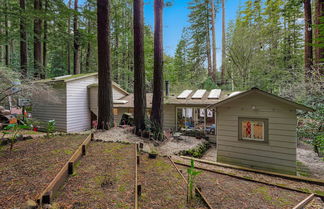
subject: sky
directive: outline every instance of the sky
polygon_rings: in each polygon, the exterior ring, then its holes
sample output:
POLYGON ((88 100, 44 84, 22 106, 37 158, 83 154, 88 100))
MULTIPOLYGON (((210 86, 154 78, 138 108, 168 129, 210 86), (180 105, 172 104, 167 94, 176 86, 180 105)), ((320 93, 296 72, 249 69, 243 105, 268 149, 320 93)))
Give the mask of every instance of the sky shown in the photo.
MULTIPOLYGON (((163 14, 163 36, 164 50, 167 55, 173 56, 175 53, 177 45, 181 37, 182 31, 184 27, 189 26, 188 20, 188 16, 190 12, 188 8, 188 3, 192 0, 173 0, 173 5, 164 9, 163 14)), ((226 24, 228 24, 231 20, 235 20, 237 11, 242 4, 243 4, 245 0, 225 0, 226 24)), ((221 9, 216 15, 216 32, 217 62, 218 68, 221 64, 221 48, 222 36, 221 9)), ((154 22, 154 11, 153 6, 154 0, 145 0, 144 13, 144 18, 145 23, 149 25, 153 28, 154 22)))
MULTIPOLYGON (((192 0, 168 0, 173 2, 173 5, 164 9, 163 14, 163 36, 164 50, 166 54, 170 56, 174 56, 176 49, 178 43, 181 37, 183 28, 189 25, 188 20, 188 16, 190 12, 188 8, 188 3, 192 0)), ((238 8, 247 0, 225 0, 226 20, 227 25, 231 20, 235 20, 238 8)), ((217 58, 217 66, 219 67, 221 64, 221 44, 222 36, 221 9, 216 15, 216 36, 217 58)), ((144 18, 145 24, 151 25, 153 30, 154 22, 154 10, 153 8, 154 0, 144 0, 144 18)), ((80 4, 84 4, 85 0, 80 0, 80 4)))

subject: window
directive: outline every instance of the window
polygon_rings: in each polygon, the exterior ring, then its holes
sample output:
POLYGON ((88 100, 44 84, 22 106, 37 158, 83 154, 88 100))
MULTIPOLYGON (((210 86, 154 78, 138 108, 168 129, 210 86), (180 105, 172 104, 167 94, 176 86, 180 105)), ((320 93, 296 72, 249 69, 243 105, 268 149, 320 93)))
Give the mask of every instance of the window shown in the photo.
POLYGON ((118 115, 118 109, 117 108, 113 108, 113 115, 116 116, 118 115))
POLYGON ((268 140, 268 119, 248 118, 239 118, 239 139, 241 140, 248 141, 252 141, 267 142, 268 140))

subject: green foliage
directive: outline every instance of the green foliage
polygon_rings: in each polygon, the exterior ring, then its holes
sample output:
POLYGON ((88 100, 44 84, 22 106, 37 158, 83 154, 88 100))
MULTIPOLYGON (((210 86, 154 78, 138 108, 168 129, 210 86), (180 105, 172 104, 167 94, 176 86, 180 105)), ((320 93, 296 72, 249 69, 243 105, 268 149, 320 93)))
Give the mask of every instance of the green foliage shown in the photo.
POLYGON ((228 26, 226 47, 227 55, 226 59, 227 79, 232 81, 232 89, 237 90, 248 89, 255 86, 270 92, 279 93, 284 86, 288 84, 301 82, 304 78, 303 61, 303 25, 299 20, 303 15, 302 5, 300 1, 296 0, 289 1, 275 0, 267 1, 246 1, 244 6, 239 10, 237 19, 228 26))
POLYGON ((197 147, 189 150, 186 150, 179 152, 179 156, 180 155, 188 156, 196 158, 201 158, 210 147, 210 144, 208 142, 204 142, 206 143, 201 144, 197 147))
POLYGON ((46 130, 47 134, 47 138, 49 138, 51 134, 55 131, 56 127, 56 121, 54 120, 49 120, 47 123, 46 130))
POLYGON ((201 172, 202 171, 197 171, 194 166, 194 160, 191 160, 191 167, 187 169, 188 175, 188 194, 187 199, 189 204, 192 200, 193 200, 194 196, 195 180, 196 176, 200 174, 201 172))
MULTIPOLYGON (((16 123, 14 124, 10 124, 5 127, 4 130, 10 130, 13 132, 10 132, 13 135, 9 138, 10 142, 10 155, 13 149, 14 143, 16 143, 17 139, 18 136, 20 131, 24 129, 29 129, 29 127, 25 125, 20 125, 16 123)), ((5 134, 9 134, 9 133, 9 132, 5 132, 7 133, 5 134)))
POLYGON ((145 123, 146 130, 150 131, 153 135, 153 137, 155 140, 162 141, 164 140, 164 134, 163 130, 162 130, 160 125, 157 122, 147 119, 146 118, 145 123))

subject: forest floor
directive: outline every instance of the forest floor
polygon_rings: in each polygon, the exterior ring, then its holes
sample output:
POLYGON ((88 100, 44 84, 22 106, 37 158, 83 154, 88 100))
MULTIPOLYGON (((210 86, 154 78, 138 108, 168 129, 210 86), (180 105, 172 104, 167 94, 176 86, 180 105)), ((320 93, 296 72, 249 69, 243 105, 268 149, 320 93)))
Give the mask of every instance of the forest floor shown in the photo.
MULTIPOLYGON (((308 196, 307 194, 279 188, 274 186, 270 186, 255 182, 248 181, 231 177, 226 175, 206 171, 202 171, 195 179, 196 185, 200 188, 202 193, 213 208, 234 208, 240 209, 247 208, 251 209, 264 208, 270 209, 279 208, 292 208, 299 202, 300 202, 308 196)), ((187 178, 187 167, 183 166, 176 166, 183 171, 185 177, 187 178)))
POLYGON ((143 143, 144 145, 143 151, 147 152, 151 152, 153 150, 157 151, 160 155, 165 156, 176 154, 184 150, 189 150, 199 146, 200 145, 207 141, 203 139, 197 139, 194 137, 182 136, 180 140, 172 138, 165 141, 161 143, 157 143, 150 140, 146 138, 142 138, 137 136, 132 133, 132 129, 116 127, 107 131, 98 131, 94 134, 94 138, 98 140, 116 142, 143 143))
MULTIPOLYGON (((230 168, 217 165, 212 165, 196 161, 195 166, 212 170, 217 172, 217 171, 235 175, 249 180, 254 180, 272 184, 275 185, 283 186, 302 191, 307 192, 316 193, 322 195, 324 195, 324 186, 319 185, 296 180, 286 179, 279 177, 275 176, 271 176, 264 174, 257 173, 238 169, 230 168)), ((178 156, 172 156, 172 159, 176 162, 184 163, 188 165, 189 165, 190 161, 186 159, 184 159, 178 156)))
POLYGON ((190 207, 186 202, 187 192, 186 184, 184 180, 174 167, 171 162, 167 157, 161 157, 159 156, 155 159, 149 159, 147 154, 142 154, 140 157, 140 164, 138 168, 138 182, 142 187, 142 194, 139 200, 139 208, 152 208, 156 209, 161 208, 180 208, 196 208, 194 209, 203 208, 207 208, 204 204, 200 199, 195 199, 190 207))
POLYGON ((86 135, 68 135, 66 136, 57 136, 49 138, 39 138, 22 141, 15 143, 11 154, 9 154, 9 145, 1 146, 0 151, 0 208, 12 208, 21 207, 27 200, 35 198, 47 185, 54 177, 78 147, 85 139, 86 135))
POLYGON ((53 208, 134 208, 135 190, 135 164, 136 160, 135 151, 135 146, 131 144, 91 142, 87 151, 87 155, 79 161, 74 174, 68 180, 63 187, 58 193, 59 194, 54 201, 53 208))

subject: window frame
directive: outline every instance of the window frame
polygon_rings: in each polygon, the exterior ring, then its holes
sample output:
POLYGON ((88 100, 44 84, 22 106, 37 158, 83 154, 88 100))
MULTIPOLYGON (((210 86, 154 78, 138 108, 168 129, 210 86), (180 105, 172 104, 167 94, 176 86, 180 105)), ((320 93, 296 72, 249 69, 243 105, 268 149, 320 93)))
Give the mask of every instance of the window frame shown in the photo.
POLYGON ((269 120, 266 118, 262 118, 244 117, 238 117, 238 140, 241 141, 245 142, 260 143, 264 143, 268 144, 269 142, 269 120), (260 121, 264 123, 264 139, 263 141, 259 140, 251 139, 247 139, 242 137, 242 122, 247 120, 258 121, 260 121))

